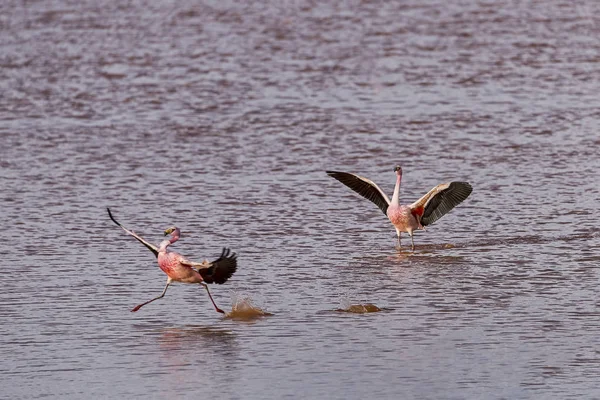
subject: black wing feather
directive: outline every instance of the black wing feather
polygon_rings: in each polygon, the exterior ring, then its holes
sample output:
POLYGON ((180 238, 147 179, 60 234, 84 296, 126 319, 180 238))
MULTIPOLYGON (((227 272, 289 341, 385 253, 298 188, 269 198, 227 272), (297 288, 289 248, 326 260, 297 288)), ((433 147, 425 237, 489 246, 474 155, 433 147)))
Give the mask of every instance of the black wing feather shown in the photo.
POLYGON ((378 207, 387 217, 387 209, 389 205, 389 201, 384 196, 381 192, 381 189, 377 187, 377 185, 372 182, 367 182, 362 178, 354 174, 344 172, 332 171, 326 171, 327 174, 339 181, 363 197, 369 200, 378 206, 378 207))
POLYGON ((456 206, 466 199, 472 193, 472 186, 466 182, 451 182, 447 188, 441 191, 431 198, 426 205, 421 218, 421 224, 424 226, 430 225, 435 222, 450 211, 456 206))
POLYGON ((223 284, 236 272, 237 266, 237 257, 235 253, 231 253, 228 248, 224 248, 219 258, 211 263, 210 267, 202 269, 198 271, 206 283, 212 283, 223 284))
POLYGON ((137 240, 150 250, 157 258, 158 254, 158 248, 151 244, 147 242, 142 238, 136 234, 132 231, 129 230, 119 223, 113 216, 109 208, 107 206, 107 210, 110 218, 113 222, 135 238, 137 240))

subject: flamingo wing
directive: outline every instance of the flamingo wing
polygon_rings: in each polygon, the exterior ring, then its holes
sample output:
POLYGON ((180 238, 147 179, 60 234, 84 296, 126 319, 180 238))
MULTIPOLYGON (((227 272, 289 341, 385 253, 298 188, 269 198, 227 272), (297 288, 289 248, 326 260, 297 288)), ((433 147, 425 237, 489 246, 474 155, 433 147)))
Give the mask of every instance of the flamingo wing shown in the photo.
POLYGON ((438 185, 432 189, 426 194, 414 203, 409 206, 413 211, 413 213, 420 216, 420 221, 423 226, 431 225, 467 198, 472 193, 472 186, 466 182, 451 182, 438 185))
POLYGON ((378 208, 387 216, 387 209, 390 203, 390 201, 386 194, 379 188, 377 184, 368 179, 351 173, 334 171, 325 171, 328 175, 339 181, 363 197, 369 200, 378 206, 378 208))
POLYGON ((237 255, 233 253, 227 248, 223 248, 221 255, 217 260, 209 263, 206 262, 202 263, 193 263, 206 283, 212 283, 223 284, 237 271, 237 255))
POLYGON ((132 236, 153 252, 156 257, 158 256, 158 248, 152 244, 148 242, 138 235, 123 226, 113 217, 111 212, 109 208, 107 208, 107 209, 109 216, 114 223, 120 227, 126 232, 132 236))

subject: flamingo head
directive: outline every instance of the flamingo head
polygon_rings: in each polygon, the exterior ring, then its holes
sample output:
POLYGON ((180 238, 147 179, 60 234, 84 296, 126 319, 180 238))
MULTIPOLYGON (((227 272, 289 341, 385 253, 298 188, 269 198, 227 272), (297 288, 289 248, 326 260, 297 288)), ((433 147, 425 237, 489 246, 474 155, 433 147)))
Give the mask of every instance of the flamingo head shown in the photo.
POLYGON ((170 227, 166 229, 165 228, 164 235, 166 236, 170 234, 176 230, 177 228, 173 226, 174 227, 170 227))
POLYGON ((170 235, 171 235, 171 239, 169 240, 171 244, 178 240, 180 237, 180 229, 174 226, 165 230, 164 233, 165 236, 170 235))
POLYGON ((394 173, 395 171, 397 175, 402 175, 402 169, 400 165, 396 165, 394 169, 394 173))
POLYGON ((165 236, 169 235, 179 238, 179 237, 181 234, 181 232, 178 227, 174 226, 171 227, 166 229, 165 230, 165 236))

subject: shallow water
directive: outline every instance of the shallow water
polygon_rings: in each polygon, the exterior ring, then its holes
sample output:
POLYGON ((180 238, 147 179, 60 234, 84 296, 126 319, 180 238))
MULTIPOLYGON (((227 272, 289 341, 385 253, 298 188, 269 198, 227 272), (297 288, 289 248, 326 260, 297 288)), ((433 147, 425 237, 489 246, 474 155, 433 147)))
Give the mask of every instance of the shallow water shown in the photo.
POLYGON ((598 308, 600 123, 599 2, 510 2, 294 2, 64 2, 48 2, 0 2, 0 163, 2 183, 0 215, 4 225, 0 305, 0 392, 4 398, 236 398, 251 399, 312 398, 598 398, 600 315, 598 308), (416 252, 395 249, 395 231, 377 208, 323 173, 333 168, 362 174, 392 193, 396 162, 405 169, 400 200, 411 203, 436 184, 451 180, 469 181, 475 190, 468 200, 415 238, 416 252), (176 223, 184 233, 174 249, 196 260, 217 258, 224 245, 239 253, 239 270, 226 285, 210 287, 216 302, 229 312, 239 294, 270 315, 248 321, 216 314, 201 286, 173 285, 165 297, 132 314, 131 307, 161 293, 165 280, 151 253, 109 221, 107 205, 124 225, 157 244, 164 229, 176 223), (349 305, 373 304, 384 311, 363 314, 335 312, 345 301, 349 305))

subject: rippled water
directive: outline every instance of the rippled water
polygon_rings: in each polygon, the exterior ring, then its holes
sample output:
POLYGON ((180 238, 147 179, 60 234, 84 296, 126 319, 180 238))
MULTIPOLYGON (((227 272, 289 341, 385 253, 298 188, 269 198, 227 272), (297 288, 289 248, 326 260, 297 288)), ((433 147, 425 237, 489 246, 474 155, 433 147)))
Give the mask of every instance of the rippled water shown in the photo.
POLYGON ((59 0, 44 2, 0 2, 0 141, 2 246, 0 309, 0 398, 226 398, 239 399, 324 398, 597 398, 600 369, 599 255, 600 83, 600 3, 548 1, 270 2, 69 2, 59 0), (417 233, 415 253, 395 250, 395 231, 378 209, 323 173, 328 169, 346 170, 369 177, 391 194, 396 162, 404 167, 401 201, 412 202, 436 184, 451 180, 467 180, 475 187, 471 198, 426 231, 417 233), (174 284, 165 297, 132 315, 130 308, 161 293, 165 280, 151 253, 108 220, 107 205, 123 224, 157 244, 165 227, 177 223, 184 235, 173 248, 197 260, 217 258, 223 245, 239 253, 239 270, 226 285, 211 287, 216 302, 229 311, 239 297, 274 315, 248 319, 225 318, 215 313, 202 287, 174 284), (378 307, 381 311, 365 313, 335 312, 353 305, 378 307))

